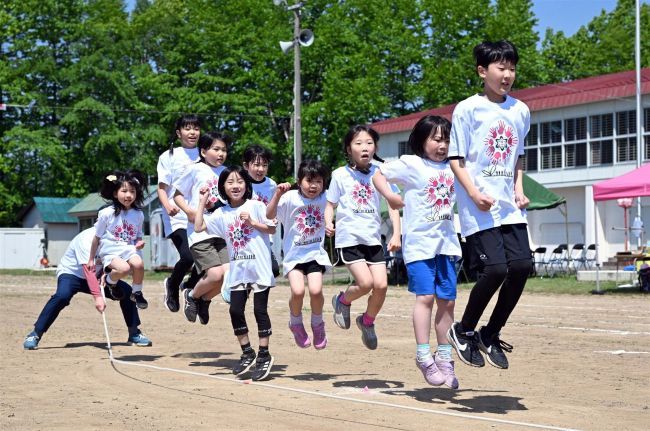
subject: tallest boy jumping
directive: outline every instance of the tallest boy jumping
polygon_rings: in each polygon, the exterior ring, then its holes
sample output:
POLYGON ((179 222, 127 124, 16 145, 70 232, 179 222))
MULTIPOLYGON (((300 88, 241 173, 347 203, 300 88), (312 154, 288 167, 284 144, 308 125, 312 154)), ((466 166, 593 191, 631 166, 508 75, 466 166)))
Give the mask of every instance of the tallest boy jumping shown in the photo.
POLYGON ((530 128, 530 113, 526 104, 508 95, 515 80, 518 53, 514 45, 507 41, 481 43, 474 48, 477 72, 484 84, 483 91, 460 102, 453 112, 449 154, 451 168, 456 176, 458 209, 462 236, 466 238, 470 267, 479 276, 471 292, 461 321, 453 323, 447 335, 463 363, 481 368, 485 364, 481 350, 491 365, 504 369, 508 368, 508 361, 504 351, 511 352, 512 346, 502 341, 499 334, 519 300, 531 268, 531 257, 525 209, 529 202, 523 191, 522 157, 524 153, 524 140, 530 128), (486 326, 475 331, 482 314, 499 287, 501 287, 495 307, 486 326))

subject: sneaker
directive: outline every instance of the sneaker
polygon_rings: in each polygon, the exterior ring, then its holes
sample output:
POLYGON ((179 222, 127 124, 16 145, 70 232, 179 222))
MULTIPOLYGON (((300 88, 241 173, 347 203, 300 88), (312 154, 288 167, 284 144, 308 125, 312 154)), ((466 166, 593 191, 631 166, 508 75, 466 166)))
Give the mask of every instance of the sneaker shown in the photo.
POLYGON ((186 289, 183 293, 184 298, 185 302, 184 307, 184 313, 187 320, 191 322, 195 322, 198 312, 198 302, 197 300, 189 296, 191 289, 186 289))
POLYGON ((134 335, 130 335, 128 338, 127 343, 141 347, 147 347, 152 346, 152 343, 150 339, 145 335, 141 332, 138 332, 138 333, 134 335))
POLYGON ((311 346, 311 341, 302 323, 294 325, 289 324, 289 328, 293 334, 296 345, 301 348, 306 348, 311 346))
POLYGON ((362 343, 369 349, 374 351, 377 347, 377 338, 374 327, 374 324, 369 326, 364 325, 362 320, 364 315, 358 315, 356 321, 357 327, 361 330, 362 334, 362 343))
POLYGON ((445 383, 446 377, 438 368, 433 358, 429 358, 428 360, 421 362, 416 359, 416 364, 422 373, 424 377, 426 382, 433 386, 439 386, 445 383))
POLYGON ((509 365, 507 358, 504 352, 504 350, 509 353, 512 352, 513 346, 501 340, 498 333, 492 336, 491 340, 483 340, 481 334, 481 329, 478 332, 478 345, 481 351, 485 353, 488 362, 495 367, 502 369, 508 369, 509 365))
POLYGON ((251 373, 251 377, 253 381, 258 381, 266 379, 270 372, 274 361, 274 358, 270 354, 262 357, 258 357, 256 361, 255 366, 251 373))
POLYGON ((321 322, 321 323, 315 326, 313 325, 311 326, 313 334, 313 344, 315 349, 319 350, 324 349, 327 345, 328 340, 327 339, 325 329, 325 322, 321 322))
POLYGON ((169 284, 170 277, 166 277, 163 282, 163 286, 165 291, 164 300, 164 304, 167 309, 171 312, 178 312, 180 308, 179 301, 179 291, 171 288, 169 284))
POLYGON ((33 350, 37 349, 40 339, 40 337, 33 331, 27 335, 24 341, 24 342, 23 346, 25 350, 33 350))
POLYGON ((444 376, 444 384, 448 387, 452 389, 458 389, 459 383, 454 370, 454 361, 447 361, 439 359, 436 355, 435 362, 438 369, 444 376))
POLYGON ((130 300, 136 303, 136 307, 139 309, 143 310, 148 308, 148 303, 146 299, 144 297, 141 291, 135 291, 137 292, 133 292, 130 296, 130 300))
POLYGON ((240 357, 238 364, 233 368, 233 374, 239 376, 247 372, 255 362, 256 356, 254 349, 251 353, 243 353, 240 357))
POLYGON ((200 299, 198 302, 198 311, 197 313, 200 323, 204 325, 207 325, 209 321, 209 307, 211 303, 211 301, 210 300, 206 300, 200 299))
POLYGON ((349 329, 351 324, 350 317, 350 305, 345 305, 340 302, 339 297, 344 294, 341 291, 338 295, 334 295, 332 299, 332 304, 334 311, 333 317, 336 325, 343 329, 349 329))
POLYGON ((456 351, 460 360, 468 365, 478 367, 483 367, 485 364, 484 358, 480 352, 477 343, 477 336, 474 331, 460 332, 459 330, 460 322, 454 322, 451 326, 447 333, 448 340, 456 351))
POLYGON ((230 300, 231 288, 229 287, 223 287, 221 291, 221 296, 225 303, 230 304, 231 298, 230 300))

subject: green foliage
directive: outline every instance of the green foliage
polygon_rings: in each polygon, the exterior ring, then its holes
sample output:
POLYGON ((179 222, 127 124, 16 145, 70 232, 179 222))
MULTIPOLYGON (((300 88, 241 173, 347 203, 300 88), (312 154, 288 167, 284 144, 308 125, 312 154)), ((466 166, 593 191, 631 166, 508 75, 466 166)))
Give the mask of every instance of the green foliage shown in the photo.
MULTIPOLYGON (((34 195, 81 196, 96 189, 100 179, 109 169, 139 168, 155 178, 157 157, 171 143, 173 121, 185 111, 203 115, 207 129, 227 129, 236 139, 228 163, 238 163, 244 146, 256 143, 270 148, 275 156, 269 174, 279 181, 292 179, 293 52, 283 55, 277 42, 292 40, 294 13, 265 0, 137 0, 133 12, 126 13, 123 0, 5 0, 0 6, 0 26, 3 30, 0 65, 0 97, 10 108, 0 112, 0 190, 4 198, 0 214, 0 225, 17 225, 16 214, 34 195)), ((531 0, 348 0, 344 1, 306 0, 301 15, 302 27, 315 31, 315 44, 301 49, 303 157, 318 157, 333 168, 343 163, 342 138, 350 125, 378 120, 456 102, 481 89, 471 50, 480 41, 507 38, 516 44, 520 53, 517 84, 518 88, 633 68, 633 0, 621 0, 615 11, 601 14, 571 38, 548 30, 539 51, 531 0)), ((643 52, 648 53, 648 5, 643 5, 643 52)))

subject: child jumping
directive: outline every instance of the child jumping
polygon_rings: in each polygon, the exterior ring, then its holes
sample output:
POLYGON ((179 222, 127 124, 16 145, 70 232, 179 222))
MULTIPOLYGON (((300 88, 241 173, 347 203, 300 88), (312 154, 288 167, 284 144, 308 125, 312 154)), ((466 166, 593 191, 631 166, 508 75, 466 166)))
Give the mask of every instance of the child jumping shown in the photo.
POLYGON ((271 269, 271 261, 268 236, 276 231, 275 224, 266 218, 266 208, 264 204, 252 199, 252 183, 247 173, 242 166, 232 166, 224 170, 220 175, 218 185, 219 193, 229 204, 218 208, 210 215, 203 214, 210 191, 206 188, 201 190, 200 198, 194 221, 196 232, 206 231, 210 234, 226 239, 230 263, 226 284, 230 289, 230 313, 232 326, 242 351, 239 363, 233 369, 233 373, 238 376, 244 375, 252 366, 251 378, 255 381, 263 380, 269 375, 274 360, 269 351, 269 339, 272 332, 268 309, 269 291, 276 284, 271 269), (257 357, 250 343, 245 315, 245 306, 250 292, 254 293, 254 313, 258 328, 259 350, 257 357))
MULTIPOLYGON (((252 199, 259 200, 267 206, 276 191, 277 183, 267 176, 272 157, 271 151, 258 145, 251 145, 244 150, 243 157, 243 166, 247 171, 252 181, 253 195, 252 199)), ((271 254, 274 276, 277 277, 280 273, 278 263, 272 251, 271 254)), ((271 249, 273 245, 273 237, 270 237, 271 249)))
POLYGON ((132 292, 130 298, 139 309, 145 309, 149 306, 142 293, 144 274, 144 265, 140 250, 144 247, 143 236, 144 215, 141 209, 143 205, 146 180, 143 174, 136 170, 115 171, 103 179, 100 194, 102 198, 112 202, 112 204, 100 210, 95 225, 95 234, 92 240, 87 266, 93 272, 95 268, 95 254, 99 255, 106 275, 104 280, 113 297, 118 297, 121 293, 117 286, 117 282, 131 273, 133 274, 132 292))
POLYGON ((324 302, 322 289, 323 273, 331 268, 331 263, 324 247, 325 232, 324 213, 327 202, 323 191, 329 175, 328 169, 317 160, 305 160, 299 165, 298 174, 297 190, 292 190, 289 183, 279 184, 267 207, 266 214, 267 219, 278 219, 284 226, 283 251, 283 274, 288 278, 291 289, 289 327, 298 346, 302 348, 308 347, 312 344, 303 324, 302 311, 305 288, 304 278, 306 277, 310 296, 311 324, 314 348, 320 350, 326 348, 327 340, 322 313, 324 302))
MULTIPOLYGON (((158 196, 162 209, 164 235, 172 241, 179 254, 179 259, 176 263, 170 276, 164 279, 163 284, 165 293, 164 300, 165 307, 172 312, 178 312, 180 307, 179 300, 179 292, 183 278, 193 267, 193 258, 189 248, 187 230, 187 215, 173 203, 174 189, 172 185, 184 170, 186 166, 199 160, 199 152, 197 145, 200 135, 201 121, 196 115, 190 114, 178 118, 175 124, 174 136, 169 149, 160 155, 157 166, 158 184, 158 196), (182 146, 174 148, 174 142, 178 139, 182 146)), ((194 269, 184 287, 193 288, 199 280, 199 275, 194 269)))
POLYGON ((531 269, 531 257, 525 209, 529 202, 523 190, 521 157, 524 153, 524 139, 530 129, 530 115, 528 107, 522 102, 508 95, 515 79, 518 54, 514 45, 507 41, 481 43, 474 48, 477 72, 484 82, 483 93, 474 95, 460 102, 453 112, 449 154, 450 163, 458 184, 457 195, 461 233, 466 239, 470 268, 478 273, 478 279, 471 292, 461 321, 453 324, 448 335, 461 360, 468 365, 482 367, 485 363, 481 351, 485 353, 489 364, 506 370, 509 365, 504 351, 511 352, 513 346, 500 340, 500 333, 519 300, 531 269), (474 332, 477 324, 489 302, 500 286, 501 290, 487 325, 474 332))
POLYGON ((459 385, 454 370, 454 363, 451 358, 452 347, 447 339, 447 332, 453 322, 456 293, 456 281, 455 260, 462 255, 453 220, 454 190, 454 178, 447 159, 447 155, 451 125, 448 120, 437 116, 424 116, 414 127, 407 142, 415 155, 404 155, 398 160, 381 165, 373 180, 378 191, 396 208, 401 204, 401 197, 390 190, 386 180, 403 186, 405 203, 404 214, 403 254, 408 276, 408 290, 417 296, 413 311, 413 326, 417 345, 416 364, 429 384, 436 386, 444 385, 456 390, 459 385), (434 359, 430 346, 430 331, 434 299, 437 305, 435 317, 435 330, 438 347, 434 359))
MULTIPOLYGON (((326 193, 327 203, 325 214, 326 232, 328 236, 335 236, 335 246, 340 260, 345 264, 356 282, 345 290, 332 298, 335 324, 344 329, 350 329, 350 308, 353 301, 369 293, 368 304, 365 312, 357 317, 356 323, 362 334, 362 342, 367 348, 373 350, 377 348, 377 336, 375 330, 374 321, 384 302, 387 290, 387 274, 385 257, 381 241, 380 197, 372 182, 372 178, 378 168, 370 162, 377 158, 376 154, 379 135, 374 129, 365 125, 357 125, 350 128, 344 139, 344 147, 348 164, 335 170, 332 174, 332 180, 326 193), (333 222, 336 207, 336 229, 333 222)), ((393 235, 388 244, 389 251, 397 250, 401 244, 399 211, 391 209, 389 215, 394 227, 393 235)))
POLYGON ((232 144, 231 138, 223 133, 214 131, 202 135, 199 140, 199 162, 187 166, 183 173, 174 183, 175 192, 174 201, 186 214, 188 221, 187 225, 188 241, 196 269, 200 274, 200 279, 194 288, 185 289, 183 293, 185 302, 184 313, 187 320, 195 323, 198 314, 200 323, 204 325, 209 322, 209 308, 212 299, 221 291, 224 275, 228 268, 228 257, 226 249, 226 243, 224 239, 203 231, 195 231, 195 219, 197 214, 201 190, 206 189, 206 202, 209 209, 222 204, 218 189, 218 178, 225 168, 223 164, 226 160, 229 148, 232 144))

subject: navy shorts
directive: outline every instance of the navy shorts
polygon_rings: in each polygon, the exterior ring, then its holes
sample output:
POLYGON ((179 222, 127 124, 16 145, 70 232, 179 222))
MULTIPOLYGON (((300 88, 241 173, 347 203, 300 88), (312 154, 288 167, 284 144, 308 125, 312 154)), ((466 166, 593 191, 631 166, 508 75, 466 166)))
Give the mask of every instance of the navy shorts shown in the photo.
POLYGON ((474 270, 480 270, 485 266, 500 264, 506 264, 512 261, 519 260, 528 260, 532 259, 526 223, 505 225, 484 230, 471 235, 466 238, 466 243, 470 269, 474 270))
POLYGON ((359 262, 364 262, 370 265, 379 264, 385 264, 386 261, 383 248, 381 245, 375 245, 371 246, 365 245, 355 245, 357 246, 346 247, 337 249, 338 258, 337 263, 340 261, 347 265, 359 262))
POLYGON ((425 260, 414 261, 406 264, 408 279, 408 290, 417 295, 433 295, 437 298, 445 300, 456 300, 456 290, 457 281, 455 263, 455 257, 444 255, 438 255, 433 258, 425 260))

